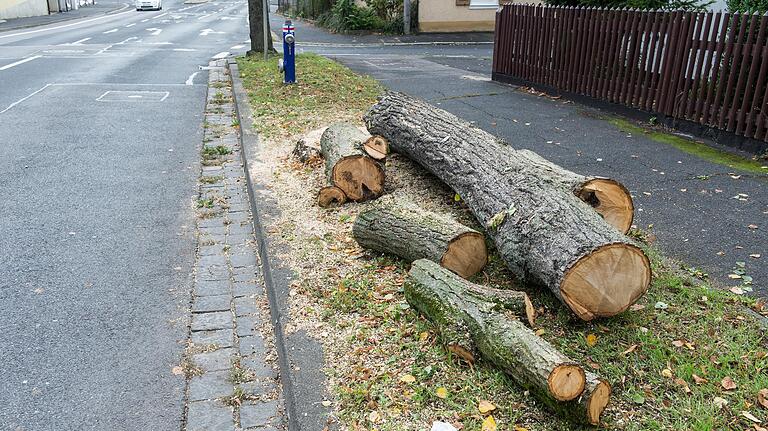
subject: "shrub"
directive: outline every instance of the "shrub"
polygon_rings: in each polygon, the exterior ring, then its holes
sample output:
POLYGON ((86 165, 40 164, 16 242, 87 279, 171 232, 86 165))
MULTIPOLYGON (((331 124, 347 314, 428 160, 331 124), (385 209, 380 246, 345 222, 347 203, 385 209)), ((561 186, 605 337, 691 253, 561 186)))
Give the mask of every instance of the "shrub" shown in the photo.
POLYGON ((732 12, 753 13, 765 14, 768 10, 768 0, 727 0, 727 4, 728 10, 732 12))

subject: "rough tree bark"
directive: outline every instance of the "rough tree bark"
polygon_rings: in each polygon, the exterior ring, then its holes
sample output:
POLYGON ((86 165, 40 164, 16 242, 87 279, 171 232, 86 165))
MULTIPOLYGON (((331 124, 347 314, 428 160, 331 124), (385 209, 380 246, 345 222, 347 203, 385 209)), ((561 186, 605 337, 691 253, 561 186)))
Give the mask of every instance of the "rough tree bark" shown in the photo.
POLYGON ((378 200, 370 207, 359 214, 353 226, 353 236, 362 247, 397 255, 410 262, 424 258, 432 260, 465 278, 472 276, 483 268, 487 262, 487 253, 484 236, 480 233, 461 224, 452 218, 424 210, 415 204, 404 199, 393 196, 387 196, 378 200))
POLYGON ((364 117, 370 133, 385 136, 393 150, 403 154, 420 164, 456 191, 467 204, 492 237, 501 255, 519 281, 536 283, 547 287, 582 319, 587 320, 602 316, 612 316, 625 310, 647 290, 651 278, 650 263, 643 251, 610 225, 590 207, 563 187, 561 179, 550 177, 523 153, 511 150, 506 143, 443 110, 400 93, 387 93, 364 117))
MULTIPOLYGON (((260 53, 264 53, 264 14, 269 14, 269 11, 264 11, 263 0, 248 0, 249 26, 249 31, 251 43, 251 48, 247 53, 247 55, 255 55, 260 53)), ((270 28, 269 27, 269 20, 267 19, 268 46, 265 48, 270 52, 275 52, 273 45, 270 28)))
POLYGON ((533 309, 525 296, 524 306, 519 305, 520 300, 505 301, 496 291, 491 293, 488 289, 471 283, 442 268, 434 262, 425 259, 414 262, 404 284, 404 290, 407 301, 435 324, 448 348, 466 359, 474 360, 477 354, 492 363, 530 391, 551 408, 569 419, 585 423, 598 424, 602 413, 610 398, 610 385, 571 360, 546 341, 537 336, 520 322, 508 317, 507 311, 511 309, 515 313, 520 314, 522 309, 533 309))
POLYGON ((339 188, 346 195, 347 199, 359 202, 375 198, 383 193, 385 173, 380 164, 372 158, 363 153, 362 145, 369 137, 366 133, 349 123, 334 123, 324 131, 320 140, 321 153, 325 159, 325 172, 330 184, 339 188))

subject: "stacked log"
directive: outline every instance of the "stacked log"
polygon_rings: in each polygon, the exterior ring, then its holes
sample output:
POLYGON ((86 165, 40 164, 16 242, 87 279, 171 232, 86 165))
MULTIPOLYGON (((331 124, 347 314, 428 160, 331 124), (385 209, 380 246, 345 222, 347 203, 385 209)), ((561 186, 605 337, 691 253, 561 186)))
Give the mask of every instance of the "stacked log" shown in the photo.
POLYGON ((325 160, 325 172, 329 185, 321 190, 318 196, 318 203, 322 206, 327 206, 332 203, 343 203, 346 199, 358 202, 374 199, 383 193, 385 173, 381 165, 374 159, 366 154, 362 145, 370 138, 367 134, 351 124, 345 123, 334 123, 323 132, 320 142, 320 150, 325 160))
POLYGON ((400 93, 387 93, 364 116, 370 134, 384 136, 391 149, 407 156, 421 165, 456 191, 493 238, 501 256, 518 280, 546 286, 579 317, 585 320, 617 314, 624 311, 647 290, 651 278, 650 263, 643 251, 607 222, 589 205, 562 184, 576 184, 575 179, 568 180, 562 169, 529 152, 512 150, 508 144, 443 110, 400 93))
POLYGON ((453 218, 424 210, 412 202, 393 196, 388 196, 378 200, 368 208, 359 214, 353 226, 353 236, 362 247, 399 256, 409 262, 419 259, 426 258, 438 262, 445 267, 465 278, 472 276, 483 268, 487 262, 487 252, 484 236, 480 233, 461 224, 453 218))
POLYGON ((596 425, 610 398, 610 385, 568 358, 517 320, 509 318, 507 311, 521 315, 524 310, 532 309, 525 293, 517 293, 514 297, 508 290, 503 297, 486 288, 470 283, 431 261, 425 259, 414 262, 403 287, 407 301, 435 324, 443 340, 450 351, 467 360, 474 361, 477 354, 497 366, 556 412, 573 420, 596 425))

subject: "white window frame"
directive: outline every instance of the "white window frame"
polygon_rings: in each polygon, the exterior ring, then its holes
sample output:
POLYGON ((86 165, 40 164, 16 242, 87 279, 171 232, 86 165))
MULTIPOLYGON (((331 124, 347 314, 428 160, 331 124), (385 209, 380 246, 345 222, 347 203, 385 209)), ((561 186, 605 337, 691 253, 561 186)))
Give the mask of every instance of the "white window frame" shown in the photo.
POLYGON ((499 5, 499 0, 470 0, 469 9, 498 9, 499 5))

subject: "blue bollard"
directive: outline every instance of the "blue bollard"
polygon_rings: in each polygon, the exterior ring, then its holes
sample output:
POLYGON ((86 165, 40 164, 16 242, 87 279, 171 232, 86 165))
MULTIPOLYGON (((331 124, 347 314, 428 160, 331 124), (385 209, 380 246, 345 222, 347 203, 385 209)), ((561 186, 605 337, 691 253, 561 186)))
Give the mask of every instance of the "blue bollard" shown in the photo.
POLYGON ((284 57, 282 66, 284 74, 284 84, 292 84, 296 82, 295 71, 295 28, 290 20, 286 20, 282 28, 283 42, 283 53, 284 57))

